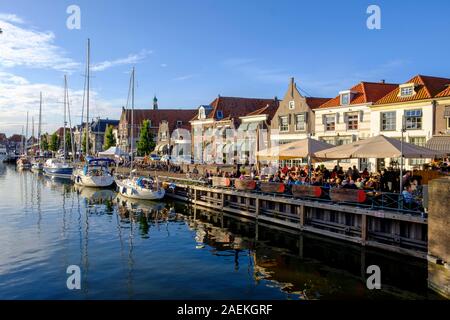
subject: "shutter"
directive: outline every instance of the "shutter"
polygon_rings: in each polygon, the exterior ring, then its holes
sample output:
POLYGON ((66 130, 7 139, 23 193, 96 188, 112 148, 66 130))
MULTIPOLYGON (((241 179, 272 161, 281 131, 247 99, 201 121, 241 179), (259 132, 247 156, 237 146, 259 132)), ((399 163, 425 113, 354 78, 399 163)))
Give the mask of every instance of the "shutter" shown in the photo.
POLYGON ((326 124, 325 119, 325 115, 322 115, 322 124, 325 125, 326 124))
POLYGON ((346 123, 347 125, 348 121, 348 113, 344 113, 344 123, 346 123))
POLYGON ((335 123, 338 124, 339 122, 339 113, 336 113, 335 116, 335 123))
POLYGON ((291 120, 292 116, 293 115, 289 114, 288 119, 288 125, 291 125, 291 120))
POLYGON ((362 110, 360 110, 359 115, 359 122, 363 122, 364 120, 364 111, 362 110))
POLYGON ((304 112, 304 115, 305 123, 308 123, 308 117, 309 113, 308 112, 304 112))

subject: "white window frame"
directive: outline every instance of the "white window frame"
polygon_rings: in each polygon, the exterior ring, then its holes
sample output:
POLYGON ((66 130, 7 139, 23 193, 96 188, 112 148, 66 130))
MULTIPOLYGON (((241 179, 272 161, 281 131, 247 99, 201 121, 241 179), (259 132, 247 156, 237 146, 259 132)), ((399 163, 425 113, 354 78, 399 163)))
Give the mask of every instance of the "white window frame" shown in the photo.
POLYGON ((405 118, 405 126, 406 130, 422 130, 423 128, 423 113, 422 109, 414 109, 410 110, 405 110, 404 114, 405 118))
POLYGON ((404 84, 399 86, 399 92, 398 96, 402 98, 406 97, 410 97, 414 95, 415 95, 414 84, 404 84))
POLYGON ((289 130, 289 115, 285 115, 287 116, 280 116, 279 131, 282 132, 288 132, 289 130), (283 125, 283 119, 286 119, 286 125, 283 125))
MULTIPOLYGON (((396 111, 386 111, 380 113, 380 130, 384 132, 385 131, 396 131, 396 126, 397 128, 396 121, 396 111), (383 122, 383 115, 385 115, 386 114, 393 114, 393 128, 385 128, 383 122)), ((391 119, 392 121, 392 118, 388 118, 391 119)))
POLYGON ((301 132, 302 131, 306 131, 306 114, 304 113, 298 113, 300 114, 295 114, 295 131, 301 132), (303 124, 302 128, 299 129, 298 126, 299 123, 303 124), (302 117, 303 119, 300 123, 298 120, 298 117, 302 117))
POLYGON ((342 93, 340 96, 340 101, 341 105, 348 105, 350 104, 350 100, 351 96, 350 97, 350 92, 346 92, 348 93, 342 93), (344 97, 346 97, 347 101, 345 103, 344 101, 344 97))
POLYGON ((336 131, 336 114, 328 114, 323 116, 325 117, 324 121, 324 131, 328 132, 332 131, 336 131), (328 129, 328 123, 327 118, 333 118, 334 126, 335 127, 331 130, 332 129, 328 129))
POLYGON ((358 130, 359 128, 359 113, 351 113, 347 114, 346 124, 347 126, 347 130, 358 130), (355 117, 355 119, 351 121, 356 121, 356 128, 350 128, 350 117, 355 117))

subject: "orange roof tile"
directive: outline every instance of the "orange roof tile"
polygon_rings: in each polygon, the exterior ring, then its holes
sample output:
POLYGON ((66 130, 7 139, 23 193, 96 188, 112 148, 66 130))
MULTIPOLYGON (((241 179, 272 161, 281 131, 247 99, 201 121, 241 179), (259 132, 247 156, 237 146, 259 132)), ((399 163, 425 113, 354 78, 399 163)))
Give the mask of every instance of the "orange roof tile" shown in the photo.
POLYGON ((400 97, 398 96, 400 88, 398 86, 393 90, 378 100, 375 104, 378 105, 396 103, 404 102, 409 101, 414 101, 434 98, 437 94, 445 89, 447 84, 450 84, 450 79, 446 78, 434 77, 421 75, 417 75, 404 83, 412 83, 416 84, 415 89, 416 94, 406 97, 400 97))
MULTIPOLYGON (((373 103, 391 91, 398 87, 398 84, 367 82, 363 81, 356 85, 351 88, 350 91, 354 92, 349 105, 354 105, 373 102, 373 103)), ((340 100, 340 94, 334 98, 329 100, 323 104, 318 107, 320 108, 337 107, 341 105, 340 100)))
POLYGON ((210 105, 212 106, 213 110, 209 113, 208 118, 213 118, 217 120, 217 111, 221 110, 223 114, 223 119, 228 118, 237 118, 248 114, 255 111, 263 108, 269 105, 274 105, 278 108, 278 100, 272 99, 249 98, 231 97, 224 97, 218 96, 210 105))
POLYGON ((450 85, 449 85, 445 88, 447 89, 445 89, 438 94, 437 93, 436 97, 450 97, 450 85))
POLYGON ((310 97, 306 97, 306 102, 311 109, 313 109, 317 108, 323 104, 332 99, 330 98, 326 98, 310 97))

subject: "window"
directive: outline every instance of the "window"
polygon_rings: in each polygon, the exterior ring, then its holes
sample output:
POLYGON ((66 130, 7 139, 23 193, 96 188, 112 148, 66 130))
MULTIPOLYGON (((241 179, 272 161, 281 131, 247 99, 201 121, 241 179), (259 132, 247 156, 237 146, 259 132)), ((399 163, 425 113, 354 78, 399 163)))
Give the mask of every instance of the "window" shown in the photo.
POLYGON ((447 129, 450 129, 450 117, 448 117, 447 120, 447 129))
POLYGON ((422 110, 418 109, 414 110, 406 110, 405 113, 405 125, 406 129, 411 130, 415 130, 422 129, 422 110))
POLYGON ((354 114, 348 114, 347 117, 347 129, 350 130, 357 130, 358 128, 358 114, 356 113, 352 113, 354 114))
POLYGON ((409 86, 400 87, 400 97, 405 97, 412 96, 414 93, 414 86, 412 85, 407 85, 409 86))
POLYGON ((345 93, 341 94, 341 105, 348 105, 350 102, 350 93, 345 93))
POLYGON ((390 112, 382 112, 381 115, 381 131, 395 131, 396 129, 396 112, 394 111, 390 112))
POLYGON ((281 117, 280 118, 280 124, 279 128, 280 132, 285 132, 289 130, 288 117, 289 116, 283 116, 281 117))
POLYGON ((306 120, 305 113, 301 113, 303 114, 297 114, 295 117, 296 121, 295 130, 298 131, 302 131, 306 130, 306 120))
MULTIPOLYGON (((409 143, 413 144, 418 146, 425 147, 426 143, 426 137, 410 137, 409 139, 409 143)), ((425 159, 420 159, 420 158, 418 159, 410 159, 410 165, 421 165, 425 163, 425 159)))
POLYGON ((324 142, 332 145, 336 145, 336 138, 334 137, 321 137, 320 140, 324 142))
POLYGON ((223 111, 222 110, 218 110, 217 113, 217 119, 223 119, 223 111))
POLYGON ((289 109, 291 110, 295 109, 295 101, 289 101, 289 109))
POLYGON ((325 131, 334 131, 335 129, 335 119, 336 119, 335 115, 325 115, 325 131))

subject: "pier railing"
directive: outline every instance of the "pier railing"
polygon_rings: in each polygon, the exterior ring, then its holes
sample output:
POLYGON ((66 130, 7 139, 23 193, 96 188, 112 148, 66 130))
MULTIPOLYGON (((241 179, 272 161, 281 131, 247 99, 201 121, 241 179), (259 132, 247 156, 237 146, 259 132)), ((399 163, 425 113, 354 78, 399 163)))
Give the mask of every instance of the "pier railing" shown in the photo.
POLYGON ((311 200, 319 202, 356 206, 357 207, 376 210, 393 211, 402 214, 418 215, 425 217, 424 209, 419 203, 407 204, 402 194, 368 190, 337 188, 320 186, 304 185, 300 187, 296 185, 286 185, 282 183, 277 184, 273 182, 273 188, 268 188, 260 182, 256 183, 256 187, 251 186, 246 189, 242 184, 237 188, 235 183, 243 181, 238 179, 220 178, 216 177, 208 179, 193 179, 165 176, 158 177, 165 181, 169 181, 177 185, 181 185, 186 186, 191 185, 212 186, 216 188, 220 188, 239 191, 283 197, 311 200), (280 184, 285 187, 279 188, 280 184))

